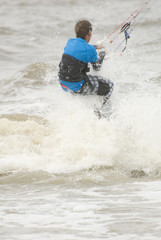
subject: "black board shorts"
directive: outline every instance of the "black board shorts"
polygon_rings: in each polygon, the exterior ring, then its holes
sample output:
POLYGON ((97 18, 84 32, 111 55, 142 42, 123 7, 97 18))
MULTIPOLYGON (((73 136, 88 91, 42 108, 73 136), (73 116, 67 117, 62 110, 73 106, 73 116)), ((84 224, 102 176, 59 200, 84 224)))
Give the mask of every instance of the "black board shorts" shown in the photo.
POLYGON ((108 79, 104 78, 100 76, 92 75, 88 75, 88 81, 85 82, 82 87, 79 93, 81 95, 95 95, 106 96, 108 99, 111 96, 113 89, 114 84, 108 79), (90 80, 90 85, 89 83, 90 80), (92 84, 92 88, 91 86, 92 84))

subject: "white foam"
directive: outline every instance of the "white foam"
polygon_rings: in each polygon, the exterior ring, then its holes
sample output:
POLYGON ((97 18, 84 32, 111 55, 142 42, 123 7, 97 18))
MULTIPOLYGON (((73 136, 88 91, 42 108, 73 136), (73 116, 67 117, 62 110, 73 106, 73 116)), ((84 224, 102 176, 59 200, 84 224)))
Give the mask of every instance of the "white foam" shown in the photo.
MULTIPOLYGON (((19 121, 14 121, 6 119, 0 119, 0 133, 1 139, 0 152, 4 159, 1 165, 1 171, 9 171, 14 169, 43 170, 51 172, 63 172, 76 171, 93 167, 111 167, 124 169, 128 172, 134 169, 142 169, 149 173, 157 171, 161 166, 161 151, 160 147, 161 141, 161 131, 160 127, 161 115, 161 107, 156 96, 141 95, 136 92, 131 93, 118 100, 114 93, 112 100, 113 104, 117 103, 115 110, 110 120, 104 119, 99 120, 95 114, 93 108, 94 102, 96 103, 95 97, 85 97, 75 96, 59 91, 57 87, 49 90, 48 86, 46 90, 48 105, 48 110, 46 115, 47 123, 45 124, 35 120, 19 121)), ((116 92, 119 91, 116 85, 116 92)))

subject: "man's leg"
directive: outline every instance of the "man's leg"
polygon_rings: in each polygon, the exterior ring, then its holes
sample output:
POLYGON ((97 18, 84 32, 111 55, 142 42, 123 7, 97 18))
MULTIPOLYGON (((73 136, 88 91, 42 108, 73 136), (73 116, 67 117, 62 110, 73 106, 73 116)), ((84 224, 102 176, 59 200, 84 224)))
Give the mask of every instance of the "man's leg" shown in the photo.
POLYGON ((95 95, 105 96, 107 100, 111 95, 113 90, 113 86, 114 84, 108 79, 98 76, 88 75, 88 79, 92 85, 93 87, 93 89, 92 90, 87 81, 86 83, 85 83, 82 88, 81 93, 83 95, 92 95, 97 94, 95 95))

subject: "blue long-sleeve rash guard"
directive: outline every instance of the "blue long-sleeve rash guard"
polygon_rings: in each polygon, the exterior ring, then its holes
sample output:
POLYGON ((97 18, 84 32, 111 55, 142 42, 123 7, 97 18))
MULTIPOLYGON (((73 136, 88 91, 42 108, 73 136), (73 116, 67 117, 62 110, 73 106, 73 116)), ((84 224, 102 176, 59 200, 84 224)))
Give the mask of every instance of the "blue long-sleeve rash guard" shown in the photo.
MULTIPOLYGON (((90 63, 88 62, 95 63, 97 60, 97 53, 95 47, 87 43, 84 39, 80 38, 71 39, 73 38, 69 39, 64 49, 64 54, 70 55, 71 56, 79 60, 79 61, 83 61, 85 63, 90 63)), ((84 80, 82 78, 82 81, 78 82, 70 82, 64 81, 60 79, 61 87, 62 85, 63 90, 68 91, 67 89, 69 89, 76 92, 80 90, 82 85, 83 85, 84 80), (64 86, 66 87, 63 87, 64 86)))

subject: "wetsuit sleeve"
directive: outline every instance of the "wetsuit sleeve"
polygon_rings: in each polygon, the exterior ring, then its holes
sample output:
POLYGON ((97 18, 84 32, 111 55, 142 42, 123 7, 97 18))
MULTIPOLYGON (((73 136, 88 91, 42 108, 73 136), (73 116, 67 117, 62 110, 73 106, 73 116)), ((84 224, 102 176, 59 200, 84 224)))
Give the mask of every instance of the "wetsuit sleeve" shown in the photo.
POLYGON ((99 54, 98 60, 97 61, 93 63, 91 61, 92 67, 93 65, 94 70, 99 71, 102 65, 104 58, 106 54, 105 51, 101 51, 99 54))
POLYGON ((97 54, 96 50, 94 46, 90 45, 89 58, 89 62, 94 63, 98 60, 97 55, 97 54))

